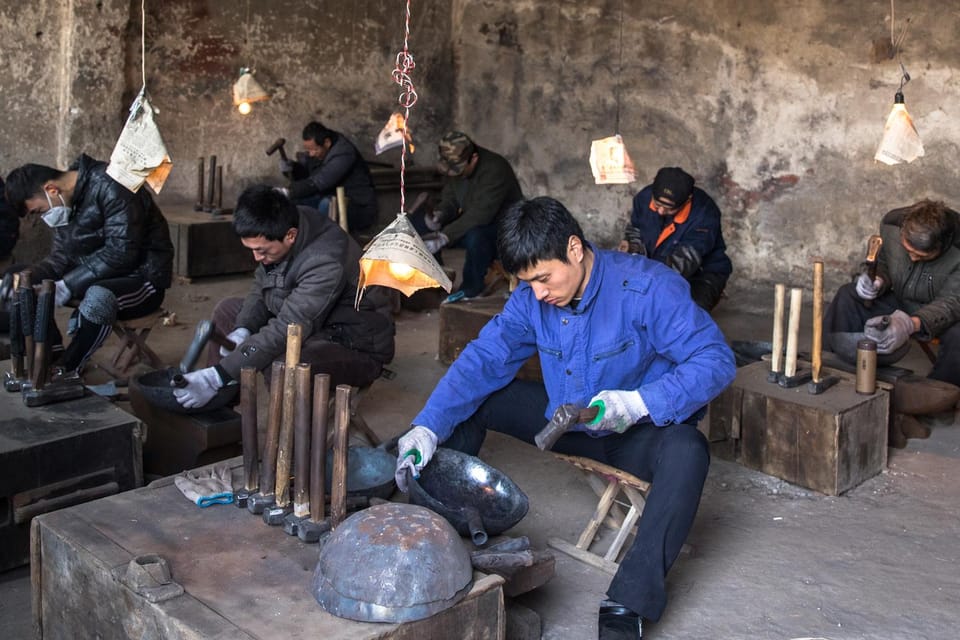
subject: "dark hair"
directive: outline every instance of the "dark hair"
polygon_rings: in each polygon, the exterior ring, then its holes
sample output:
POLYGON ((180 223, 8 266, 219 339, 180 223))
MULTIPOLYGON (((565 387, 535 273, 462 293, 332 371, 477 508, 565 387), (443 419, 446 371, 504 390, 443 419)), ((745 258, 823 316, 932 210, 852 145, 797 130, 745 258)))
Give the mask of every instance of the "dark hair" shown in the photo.
POLYGON ((336 136, 335 132, 327 128, 319 122, 313 121, 305 126, 302 132, 302 140, 311 140, 318 145, 322 145, 327 138, 331 138, 331 142, 335 142, 336 136))
POLYGON ((531 267, 542 261, 557 259, 564 263, 569 263, 567 253, 570 237, 575 236, 585 243, 581 227, 569 211, 558 201, 548 196, 519 201, 508 208, 502 215, 498 224, 498 235, 497 242, 500 261, 507 273, 515 274, 531 267))
POLYGON ((901 235, 914 249, 926 253, 940 252, 951 243, 954 232, 954 224, 943 202, 926 199, 918 202, 908 208, 901 224, 901 235))
POLYGON ((262 236, 271 241, 279 241, 283 239, 290 228, 298 228, 299 214, 297 207, 281 192, 267 185, 253 185, 244 190, 239 197, 234 213, 232 226, 235 233, 242 238, 252 238, 262 236))
POLYGON ((25 164, 11 172, 7 178, 5 188, 5 198, 12 209, 22 216, 25 212, 25 201, 35 196, 42 194, 43 186, 46 182, 60 178, 65 172, 44 165, 32 164, 25 164))

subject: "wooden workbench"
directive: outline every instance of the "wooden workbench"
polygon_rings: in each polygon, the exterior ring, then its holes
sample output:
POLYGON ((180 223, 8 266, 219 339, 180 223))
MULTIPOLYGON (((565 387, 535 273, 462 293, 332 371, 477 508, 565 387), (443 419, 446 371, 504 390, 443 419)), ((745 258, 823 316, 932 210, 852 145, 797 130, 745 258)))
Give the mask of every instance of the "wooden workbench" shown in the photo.
POLYGON ((171 240, 174 246, 174 270, 177 275, 188 278, 250 272, 257 266, 251 252, 241 244, 240 238, 234 233, 232 226, 233 215, 213 215, 207 212, 196 212, 191 205, 184 203, 163 204, 161 208, 170 228, 171 240))
MULTIPOLYGON (((269 527, 260 517, 228 504, 201 509, 185 500, 169 477, 140 489, 36 518, 33 530, 32 563, 35 625, 42 640, 98 637, 102 639, 151 638, 310 639, 499 640, 505 635, 502 578, 476 573, 472 591, 458 604, 425 620, 402 624, 354 622, 329 615, 317 604, 310 589, 319 549, 283 532, 282 527, 269 527), (159 555, 169 563, 173 581, 183 587, 183 593, 155 603, 121 583, 130 560, 149 554, 159 555)), ((240 485, 239 469, 235 469, 234 486, 240 485)))

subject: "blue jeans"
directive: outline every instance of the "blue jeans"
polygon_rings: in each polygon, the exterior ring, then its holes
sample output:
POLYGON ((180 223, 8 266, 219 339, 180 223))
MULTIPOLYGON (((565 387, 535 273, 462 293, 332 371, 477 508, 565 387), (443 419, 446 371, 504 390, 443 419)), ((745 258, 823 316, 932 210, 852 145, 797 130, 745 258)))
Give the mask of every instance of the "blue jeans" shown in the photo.
MULTIPOLYGON (((709 448, 705 437, 691 424, 675 424, 663 427, 646 423, 636 425, 622 433, 597 438, 582 432, 569 432, 561 437, 553 448, 555 452, 590 458, 615 467, 651 483, 651 488, 637 528, 637 533, 607 591, 608 596, 651 621, 659 620, 666 605, 665 576, 677 557, 693 523, 709 466, 709 448)), ((509 385, 490 396, 471 418, 460 424, 442 446, 477 455, 488 429, 508 434, 533 445, 534 437, 546 424, 545 411, 548 397, 542 383, 515 379, 509 385)))

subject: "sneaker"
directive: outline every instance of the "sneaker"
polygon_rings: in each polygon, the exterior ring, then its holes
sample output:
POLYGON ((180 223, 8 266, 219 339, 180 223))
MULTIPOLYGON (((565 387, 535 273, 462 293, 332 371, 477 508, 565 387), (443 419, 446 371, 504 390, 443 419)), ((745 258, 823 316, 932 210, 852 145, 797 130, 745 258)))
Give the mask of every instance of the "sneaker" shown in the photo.
POLYGON ((613 600, 605 600, 600 604, 598 620, 598 640, 642 640, 642 618, 633 611, 613 600))

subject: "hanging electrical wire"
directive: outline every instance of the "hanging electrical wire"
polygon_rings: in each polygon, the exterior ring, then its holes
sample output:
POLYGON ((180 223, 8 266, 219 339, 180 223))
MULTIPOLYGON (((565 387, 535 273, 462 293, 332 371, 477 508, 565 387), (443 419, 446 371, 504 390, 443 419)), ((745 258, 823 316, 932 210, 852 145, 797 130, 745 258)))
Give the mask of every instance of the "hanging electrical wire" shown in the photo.
POLYGON ((402 91, 398 99, 399 103, 404 110, 401 128, 404 142, 401 152, 400 175, 400 212, 406 212, 405 203, 405 179, 407 146, 406 141, 410 139, 408 132, 409 115, 411 107, 417 102, 418 96, 412 80, 411 74, 415 66, 414 58, 409 49, 411 6, 410 0, 406 0, 405 11, 403 49, 397 54, 395 67, 392 73, 393 81, 402 87, 402 91))

